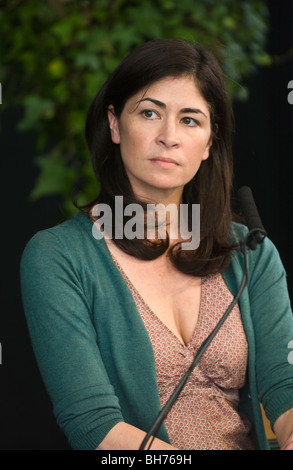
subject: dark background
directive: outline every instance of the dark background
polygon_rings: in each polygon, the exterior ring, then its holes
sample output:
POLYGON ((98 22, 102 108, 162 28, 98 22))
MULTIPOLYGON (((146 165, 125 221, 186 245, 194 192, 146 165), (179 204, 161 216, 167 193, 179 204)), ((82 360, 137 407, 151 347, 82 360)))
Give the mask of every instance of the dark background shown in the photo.
MULTIPOLYGON (((16 132, 17 112, 6 111, 0 138, 1 142, 1 236, 2 261, 0 332, 0 341, 2 348, 2 363, 0 367, 0 450, 46 450, 69 449, 66 439, 56 425, 50 402, 41 380, 32 351, 22 308, 19 284, 19 261, 26 242, 36 231, 52 226, 61 215, 58 198, 45 198, 33 204, 28 202, 28 196, 33 187, 37 172, 33 162, 35 136, 31 134, 20 134, 16 132)), ((293 60, 274 67, 261 69, 249 80, 250 96, 247 102, 234 104, 236 128, 234 143, 235 165, 235 181, 237 186, 248 185, 252 188, 261 217, 270 237, 279 250, 288 275, 288 283, 291 299, 293 292, 293 268, 291 250, 291 234, 293 230, 293 181, 292 162, 293 106, 288 103, 288 82, 293 79, 293 60)), ((269 53, 281 55, 293 47, 293 1, 268 1, 271 14, 271 28, 268 47, 269 53)))

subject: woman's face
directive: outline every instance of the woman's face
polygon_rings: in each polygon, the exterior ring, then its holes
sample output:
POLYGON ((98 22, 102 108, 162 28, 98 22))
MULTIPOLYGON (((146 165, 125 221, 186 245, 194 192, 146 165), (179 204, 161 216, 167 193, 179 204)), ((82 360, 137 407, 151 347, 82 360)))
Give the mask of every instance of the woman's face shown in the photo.
POLYGON ((126 103, 119 119, 115 116, 113 106, 108 111, 112 140, 116 144, 120 144, 120 149, 123 162, 135 195, 144 198, 151 198, 159 202, 167 198, 180 202, 184 186, 190 181, 197 172, 202 161, 208 158, 211 141, 210 115, 208 105, 201 95, 192 77, 171 78, 167 77, 155 83, 131 97, 126 103))

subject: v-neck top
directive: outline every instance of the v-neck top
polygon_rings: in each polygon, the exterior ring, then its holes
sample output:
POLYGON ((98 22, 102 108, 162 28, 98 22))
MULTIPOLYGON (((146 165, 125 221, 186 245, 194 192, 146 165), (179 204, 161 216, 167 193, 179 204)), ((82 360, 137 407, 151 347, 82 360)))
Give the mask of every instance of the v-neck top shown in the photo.
MULTIPOLYGON (((182 392, 165 419, 165 423, 172 445, 181 450, 251 450, 255 447, 249 436, 251 426, 247 418, 239 414, 238 409, 239 398, 238 391, 244 384, 246 379, 248 352, 248 346, 238 305, 236 305, 189 378, 182 392)), ((202 281, 199 317, 190 341, 185 345, 159 318, 146 303, 122 268, 116 258, 112 255, 114 261, 131 292, 150 338, 153 347, 160 399, 162 408, 190 365, 200 345, 217 324, 232 300, 232 296, 220 274, 207 276, 202 281)))

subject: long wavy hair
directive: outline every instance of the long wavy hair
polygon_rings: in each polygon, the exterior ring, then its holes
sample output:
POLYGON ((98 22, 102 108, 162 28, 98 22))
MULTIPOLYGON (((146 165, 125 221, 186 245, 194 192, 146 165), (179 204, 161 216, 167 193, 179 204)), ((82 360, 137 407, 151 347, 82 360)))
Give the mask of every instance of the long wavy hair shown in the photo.
POLYGON ((112 224, 115 231, 115 196, 123 196, 124 206, 131 203, 141 204, 145 211, 147 202, 138 200, 133 192, 121 158, 120 146, 112 142, 108 118, 108 109, 111 104, 114 108, 116 117, 119 118, 128 99, 140 91, 144 90, 153 83, 167 77, 192 77, 202 96, 209 106, 212 141, 209 158, 202 162, 197 174, 185 185, 183 193, 183 201, 191 209, 192 204, 200 204, 200 244, 196 250, 182 250, 180 242, 170 247, 168 237, 160 240, 113 238, 113 242, 123 251, 137 258, 148 260, 154 259, 166 252, 175 267, 182 272, 196 276, 201 276, 223 271, 229 264, 232 250, 235 246, 229 238, 232 220, 231 197, 233 166, 231 137, 232 131, 232 112, 221 68, 217 60, 211 52, 204 48, 178 39, 160 39, 150 41, 140 46, 127 56, 110 75, 91 103, 86 120, 85 134, 92 159, 93 168, 100 185, 100 193, 96 199, 82 208, 89 216, 94 205, 104 203, 111 207, 113 216, 112 224))

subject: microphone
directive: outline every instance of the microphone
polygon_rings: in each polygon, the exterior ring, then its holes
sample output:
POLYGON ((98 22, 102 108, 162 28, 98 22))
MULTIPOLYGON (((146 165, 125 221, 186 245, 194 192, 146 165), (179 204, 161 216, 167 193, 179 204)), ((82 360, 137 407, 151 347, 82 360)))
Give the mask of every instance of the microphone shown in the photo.
POLYGON ((247 186, 242 186, 238 191, 238 200, 248 228, 249 229, 249 233, 245 241, 246 245, 252 250, 256 249, 258 244, 262 244, 267 234, 264 228, 257 209, 253 196, 251 189, 247 186))

